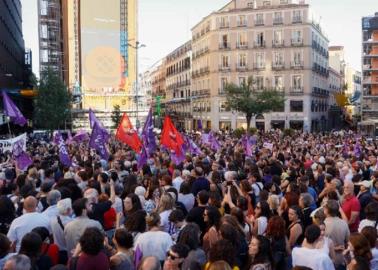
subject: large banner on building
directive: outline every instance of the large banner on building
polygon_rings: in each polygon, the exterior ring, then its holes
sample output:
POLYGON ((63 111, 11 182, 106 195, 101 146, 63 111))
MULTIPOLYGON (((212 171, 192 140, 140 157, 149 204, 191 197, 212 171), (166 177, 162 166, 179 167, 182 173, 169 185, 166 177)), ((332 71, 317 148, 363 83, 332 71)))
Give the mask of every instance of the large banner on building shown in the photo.
POLYGON ((25 133, 17 137, 5 140, 0 140, 0 153, 3 153, 7 151, 13 152, 13 150, 16 146, 20 149, 22 148, 23 151, 26 151, 26 148, 27 134, 25 133))

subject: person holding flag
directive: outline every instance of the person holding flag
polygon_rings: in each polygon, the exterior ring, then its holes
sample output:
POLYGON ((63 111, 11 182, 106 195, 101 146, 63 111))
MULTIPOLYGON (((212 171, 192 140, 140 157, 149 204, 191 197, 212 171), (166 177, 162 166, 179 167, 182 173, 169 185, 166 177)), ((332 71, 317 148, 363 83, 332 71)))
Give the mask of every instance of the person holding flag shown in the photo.
POLYGON ((126 144, 132 148, 136 153, 140 153, 142 146, 142 144, 136 131, 133 127, 131 123, 129 118, 126 113, 124 113, 116 132, 116 139, 126 144))

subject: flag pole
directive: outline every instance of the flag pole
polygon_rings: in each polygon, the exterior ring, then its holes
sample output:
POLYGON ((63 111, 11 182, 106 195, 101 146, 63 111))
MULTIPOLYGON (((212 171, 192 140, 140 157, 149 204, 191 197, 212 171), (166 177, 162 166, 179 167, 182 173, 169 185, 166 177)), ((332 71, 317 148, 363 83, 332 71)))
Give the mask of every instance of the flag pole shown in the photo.
POLYGON ((10 138, 12 138, 12 135, 10 125, 10 120, 8 119, 7 123, 9 135, 10 138))

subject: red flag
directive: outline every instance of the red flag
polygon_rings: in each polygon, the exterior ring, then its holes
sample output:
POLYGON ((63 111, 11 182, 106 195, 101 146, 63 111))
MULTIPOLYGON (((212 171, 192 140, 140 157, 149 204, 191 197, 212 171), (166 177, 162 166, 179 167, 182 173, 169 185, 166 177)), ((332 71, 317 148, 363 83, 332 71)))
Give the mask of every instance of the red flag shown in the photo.
POLYGON ((136 131, 137 130, 134 130, 132 125, 126 113, 124 113, 121 121, 117 129, 116 136, 117 139, 122 142, 130 146, 135 152, 139 153, 141 150, 142 144, 140 140, 136 131))
POLYGON ((161 144, 172 150, 174 150, 176 154, 181 153, 181 147, 184 143, 184 140, 182 136, 177 130, 168 116, 166 116, 164 122, 161 139, 161 144))

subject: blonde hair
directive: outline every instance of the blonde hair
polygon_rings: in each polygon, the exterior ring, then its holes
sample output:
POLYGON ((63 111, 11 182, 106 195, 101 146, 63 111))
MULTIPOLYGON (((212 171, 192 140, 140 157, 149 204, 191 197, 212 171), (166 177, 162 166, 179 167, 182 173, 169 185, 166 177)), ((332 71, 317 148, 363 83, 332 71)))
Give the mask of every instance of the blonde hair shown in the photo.
POLYGON ((173 209, 175 202, 171 195, 168 193, 163 193, 161 197, 159 203, 159 213, 160 213, 167 210, 173 209))
POLYGON ((219 260, 221 261, 216 261, 210 264, 210 265, 207 270, 232 270, 232 269, 229 264, 225 261, 223 260, 219 260))

